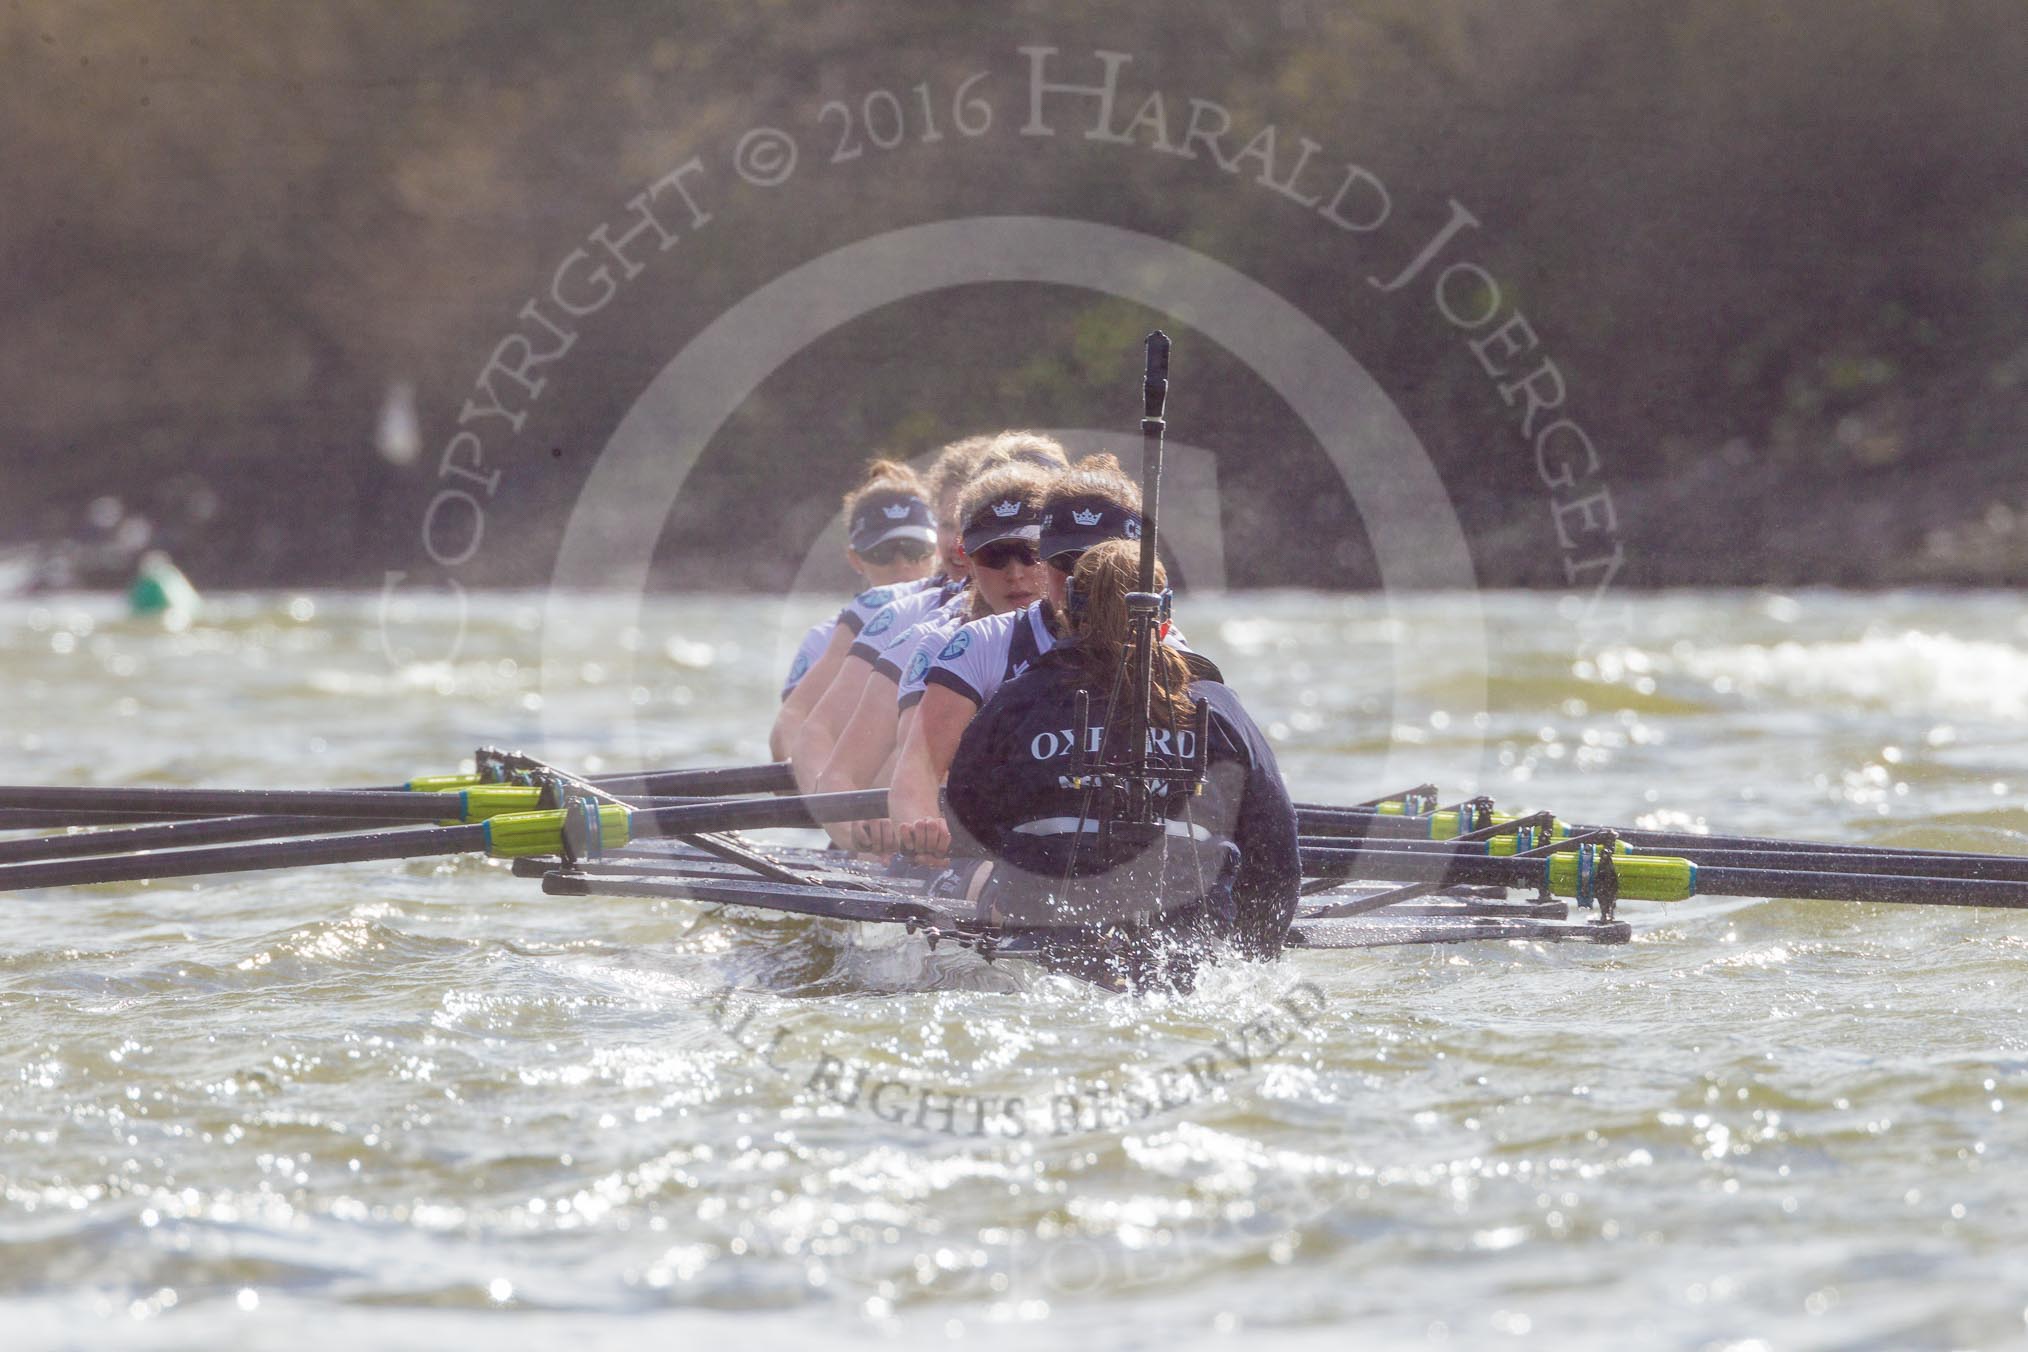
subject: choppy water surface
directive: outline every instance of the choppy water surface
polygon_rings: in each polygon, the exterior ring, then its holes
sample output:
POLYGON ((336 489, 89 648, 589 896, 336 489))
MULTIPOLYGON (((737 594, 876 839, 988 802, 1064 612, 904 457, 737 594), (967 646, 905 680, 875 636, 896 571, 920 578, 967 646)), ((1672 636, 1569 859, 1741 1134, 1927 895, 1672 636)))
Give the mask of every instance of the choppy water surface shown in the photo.
MULTIPOLYGON (((1273 969, 1219 969, 1188 999, 1134 1001, 865 935, 672 901, 551 899, 498 865, 459 859, 42 893, 0 899, 0 1321, 10 1345, 604 1345, 720 1335, 754 1346, 953 1338, 1170 1346, 1229 1334, 1357 1345, 1920 1347, 2016 1345, 2027 1331, 2028 914, 1783 902, 1631 906, 1639 937, 1625 950, 1511 945, 1294 955, 1273 969)), ((1193 599, 1183 618, 1277 738, 1299 797, 1345 801, 1398 787, 1381 776, 1428 763, 1454 798, 1475 790, 1568 817, 2028 852, 2028 617, 2015 596, 1666 595, 1637 601, 1632 629, 1583 649, 1553 601, 1521 596, 1381 601, 1285 594, 1193 599), (1454 661, 1482 621, 1492 669, 1484 704, 1454 661), (1426 658, 1409 688, 1389 687, 1400 644, 1426 658)), ((455 655, 456 612, 398 608, 384 633, 373 597, 225 597, 184 633, 136 624, 99 599, 0 602, 0 758, 16 782, 359 786, 452 769, 483 741, 536 748, 577 769, 757 761, 788 645, 819 605, 702 598, 654 602, 631 633, 618 607, 586 601, 568 660, 542 671, 539 596, 478 597, 455 655)))

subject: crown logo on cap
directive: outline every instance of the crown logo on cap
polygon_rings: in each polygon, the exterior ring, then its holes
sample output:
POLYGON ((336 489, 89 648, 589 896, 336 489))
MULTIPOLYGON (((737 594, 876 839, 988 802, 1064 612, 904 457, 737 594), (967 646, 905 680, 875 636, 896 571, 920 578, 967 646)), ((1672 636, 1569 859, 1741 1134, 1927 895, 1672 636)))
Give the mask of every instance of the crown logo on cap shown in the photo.
POLYGON ((907 518, 909 510, 907 503, 898 503, 883 508, 883 513, 889 519, 898 520, 907 518))
POLYGON ((1085 510, 1073 509, 1072 518, 1077 525, 1089 527, 1098 525, 1102 519, 1102 512, 1095 510, 1085 510))
POLYGON ((1021 505, 1018 500, 1008 499, 993 505, 992 510, 996 518, 1010 518, 1015 516, 1019 513, 1021 505))

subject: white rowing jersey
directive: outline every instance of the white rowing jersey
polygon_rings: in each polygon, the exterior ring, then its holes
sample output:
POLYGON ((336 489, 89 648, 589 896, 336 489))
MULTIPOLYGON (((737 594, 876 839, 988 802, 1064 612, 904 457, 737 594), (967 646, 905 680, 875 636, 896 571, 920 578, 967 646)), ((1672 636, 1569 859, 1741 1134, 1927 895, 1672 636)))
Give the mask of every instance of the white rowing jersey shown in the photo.
POLYGON ((797 647, 787 676, 781 691, 781 699, 787 699, 825 650, 838 623, 834 617, 819 622, 811 627, 797 647))
POLYGON ((929 577, 914 581, 871 588, 858 593, 838 613, 835 623, 843 625, 850 634, 857 635, 887 606, 919 592, 937 592, 949 584, 941 574, 934 574, 929 577))
POLYGON ((896 680, 898 708, 903 713, 921 701, 926 689, 926 676, 935 659, 957 631, 967 623, 969 605, 940 610, 911 629, 904 646, 899 644, 889 650, 875 665, 877 671, 884 671, 896 680))
POLYGON ((962 583, 953 583, 935 590, 916 591, 895 600, 868 619, 848 651, 848 655, 874 664, 886 650, 899 644, 916 624, 957 601, 961 604, 970 598, 962 583))
MULTIPOLYGON (((923 669, 922 685, 943 685, 982 707, 1005 682, 1025 673, 1039 657, 1057 645, 1043 615, 1045 603, 1038 601, 1019 611, 986 617, 960 626, 923 669)), ((1167 646, 1195 657, 1173 623, 1164 641, 1167 646)), ((903 694, 909 683, 904 677, 903 694)))

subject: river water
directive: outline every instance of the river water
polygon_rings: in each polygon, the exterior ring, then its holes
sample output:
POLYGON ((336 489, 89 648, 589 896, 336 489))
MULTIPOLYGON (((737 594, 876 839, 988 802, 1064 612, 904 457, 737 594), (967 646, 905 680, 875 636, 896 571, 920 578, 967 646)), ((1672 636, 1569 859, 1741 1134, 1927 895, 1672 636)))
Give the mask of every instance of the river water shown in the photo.
MULTIPOLYGON (((1248 1338, 1315 1346, 2000 1347, 2028 1338, 2028 919, 2019 912, 1743 900, 1625 906, 1637 938, 1625 949, 1511 944, 1296 954, 1273 967, 1217 967, 1190 997, 1129 999, 881 936, 673 901, 550 898, 497 863, 457 858, 31 893, 0 898, 0 1326, 7 1346, 674 1346, 719 1335, 752 1348, 965 1341, 1170 1347, 1248 1338)), ((1585 820, 2028 852, 2028 612, 2009 594, 1682 593, 1635 598, 1626 625, 1584 625, 1554 599, 1523 595, 1384 598, 1282 593, 1185 598, 1180 617, 1274 737, 1299 798, 1351 802, 1431 776, 1445 789, 1585 820)), ((0 778, 20 782, 352 787, 453 770, 482 742, 524 747, 578 770, 756 762, 790 644, 823 602, 696 597, 624 604, 512 594, 383 609, 372 596, 220 596, 185 630, 127 620, 108 598, 0 601, 0 778)))

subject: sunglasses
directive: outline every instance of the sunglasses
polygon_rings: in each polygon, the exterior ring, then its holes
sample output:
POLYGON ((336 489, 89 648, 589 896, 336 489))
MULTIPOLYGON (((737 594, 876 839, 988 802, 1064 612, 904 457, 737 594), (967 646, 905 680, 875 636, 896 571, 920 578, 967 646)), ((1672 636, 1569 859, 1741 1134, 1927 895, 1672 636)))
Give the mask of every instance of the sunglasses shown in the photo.
POLYGON ((865 550, 857 551, 863 560, 877 566, 884 566, 899 561, 918 562, 929 557, 932 547, 918 540, 900 539, 877 544, 865 550))
POLYGON ((1084 551, 1080 549, 1061 551, 1051 556, 1048 561, 1051 568, 1063 574, 1068 575, 1074 572, 1076 566, 1084 551))
POLYGON ((1031 566, 1039 562, 1039 556, 1033 544, 1022 541, 1003 541, 988 545, 970 556, 976 566, 996 571, 1015 565, 1031 566))

